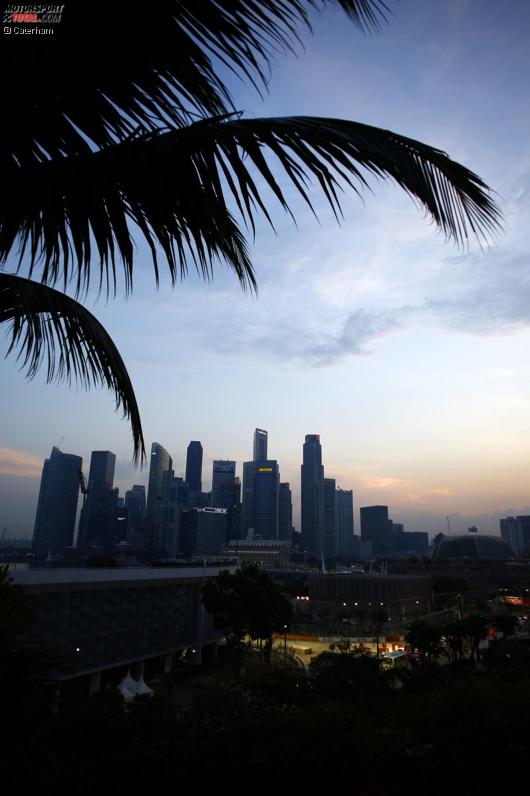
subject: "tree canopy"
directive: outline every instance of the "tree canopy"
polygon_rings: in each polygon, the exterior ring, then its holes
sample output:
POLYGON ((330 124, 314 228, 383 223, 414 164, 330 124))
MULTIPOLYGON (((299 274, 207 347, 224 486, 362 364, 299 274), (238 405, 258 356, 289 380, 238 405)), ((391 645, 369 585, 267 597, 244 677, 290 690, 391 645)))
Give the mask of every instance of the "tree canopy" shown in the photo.
POLYGON ((218 577, 207 581, 203 588, 203 602, 207 610, 213 615, 214 625, 225 634, 227 644, 239 661, 243 647, 244 638, 248 635, 252 640, 270 640, 274 632, 281 632, 290 624, 292 612, 291 604, 283 595, 268 573, 254 566, 243 566, 233 574, 225 570, 218 577))

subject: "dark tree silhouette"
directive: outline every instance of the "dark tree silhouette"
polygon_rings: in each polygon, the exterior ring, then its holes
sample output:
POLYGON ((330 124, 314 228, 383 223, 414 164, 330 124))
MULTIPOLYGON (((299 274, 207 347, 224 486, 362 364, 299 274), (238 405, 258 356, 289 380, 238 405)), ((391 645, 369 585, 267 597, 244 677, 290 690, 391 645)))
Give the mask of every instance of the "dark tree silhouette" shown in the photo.
POLYGON ((244 648, 244 640, 247 635, 253 640, 265 640, 270 648, 273 632, 281 632, 284 626, 290 624, 291 616, 291 605, 268 574, 254 566, 246 566, 232 574, 225 570, 216 578, 208 581, 203 588, 203 602, 206 608, 213 616, 215 626, 225 634, 227 645, 233 656, 236 678, 239 678, 244 648))

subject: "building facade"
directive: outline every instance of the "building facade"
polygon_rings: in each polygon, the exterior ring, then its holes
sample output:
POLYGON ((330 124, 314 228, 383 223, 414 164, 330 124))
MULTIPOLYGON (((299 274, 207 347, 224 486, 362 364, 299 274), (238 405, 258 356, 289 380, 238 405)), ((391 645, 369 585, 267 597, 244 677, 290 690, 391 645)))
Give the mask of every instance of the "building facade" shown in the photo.
POLYGON ((262 429, 255 429, 253 441, 253 461, 265 461, 268 457, 267 451, 268 445, 268 432, 262 429))
POLYGON ((188 484, 191 492, 198 493, 202 492, 202 473, 203 451, 202 445, 200 441, 191 441, 188 446, 187 451, 185 480, 188 484))
POLYGON ((45 557, 48 553, 59 554, 67 547, 73 544, 82 462, 82 457, 64 453, 54 446, 50 456, 44 463, 41 479, 33 537, 32 550, 37 557, 45 557))
POLYGON ((357 557, 359 553, 357 546, 358 537, 354 536, 353 490, 344 490, 339 488, 336 492, 337 541, 337 557, 347 559, 357 557))
POLYGON ((301 543, 303 550, 311 554, 319 560, 324 553, 324 470, 322 464, 322 453, 320 441, 320 435, 310 434, 305 436, 305 442, 303 446, 303 463, 301 469, 301 543))
POLYGON ((265 540, 279 540, 279 488, 280 478, 277 460, 262 460, 254 462, 254 482, 253 497, 254 501, 253 516, 254 538, 265 540))
POLYGON ((336 484, 335 479, 327 478, 323 478, 323 485, 324 519, 324 546, 323 553, 325 559, 332 559, 337 557, 338 553, 337 525, 336 504, 336 484))
POLYGON ((118 504, 118 490, 113 486, 116 458, 115 454, 109 451, 93 451, 91 455, 87 495, 80 522, 79 546, 83 548, 96 547, 104 549, 109 553, 115 542, 127 540, 127 523, 122 519, 117 519, 124 516, 118 504))
POLYGON ((163 476, 164 472, 172 469, 172 458, 166 449, 161 444, 154 442, 151 447, 150 465, 148 487, 147 502, 145 520, 145 529, 147 542, 147 546, 151 549, 156 538, 159 517, 160 503, 162 496, 162 490, 163 476))
POLYGON ((159 516, 153 546, 153 553, 158 557, 164 557, 175 558, 180 551, 180 540, 181 512, 190 507, 190 491, 188 483, 180 477, 175 477, 172 468, 163 473, 159 516))
POLYGON ((165 658, 164 665, 170 670, 172 656, 187 648, 194 651, 194 662, 200 662, 202 647, 219 639, 219 635, 202 603, 201 589, 206 579, 219 575, 219 567, 156 568, 152 567, 101 569, 41 569, 13 572, 11 579, 24 593, 33 621, 22 638, 27 643, 53 649, 61 659, 61 666, 51 679, 62 680, 89 675, 91 690, 99 690, 101 674, 116 667, 129 666, 154 658, 165 658))
POLYGON ((211 502, 212 507, 226 507, 226 503, 234 487, 236 476, 236 462, 231 460, 213 460, 213 466, 212 479, 211 502))
POLYGON ((395 550, 393 526, 392 520, 388 516, 388 506, 371 506, 360 508, 361 526, 361 541, 371 543, 372 551, 374 555, 386 555, 393 554, 395 550))
POLYGON ((292 523, 292 496, 289 483, 284 482, 279 484, 279 498, 278 521, 278 539, 282 542, 292 542, 292 534, 293 530, 292 523))
POLYGON ((182 540, 181 544, 182 552, 185 558, 191 558, 195 556, 214 556, 220 554, 227 542, 227 532, 228 510, 223 508, 206 507, 201 509, 190 509, 182 512, 182 540))
POLYGON ((128 490, 125 495, 125 508, 127 508, 128 517, 127 540, 133 547, 143 549, 145 546, 145 537, 143 529, 146 509, 146 498, 145 487, 142 485, 133 485, 132 490, 128 490))

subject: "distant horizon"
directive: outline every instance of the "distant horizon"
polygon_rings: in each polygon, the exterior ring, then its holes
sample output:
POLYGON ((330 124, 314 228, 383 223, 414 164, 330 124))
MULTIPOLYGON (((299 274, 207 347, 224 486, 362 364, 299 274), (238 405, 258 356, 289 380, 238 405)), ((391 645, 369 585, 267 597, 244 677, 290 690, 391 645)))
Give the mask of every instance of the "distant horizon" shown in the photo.
MULTIPOLYGON (((507 516, 518 516, 530 514, 530 505, 517 508, 498 509, 488 515, 470 511, 469 513, 453 512, 445 515, 435 514, 428 511, 429 507, 425 505, 427 519, 421 519, 423 512, 416 512, 407 516, 405 512, 398 510, 394 511, 392 501, 385 499, 384 491, 385 483, 370 485, 369 491, 375 488, 379 494, 377 500, 370 502, 359 502, 355 484, 348 484, 325 471, 325 448, 323 444, 324 477, 335 478, 337 489, 353 490, 354 513, 355 521, 354 528, 356 535, 360 535, 360 508, 367 506, 380 505, 388 506, 390 518, 395 522, 403 523, 405 531, 420 532, 427 532, 431 541, 436 534, 441 532, 447 535, 459 535, 467 532, 469 527, 477 526, 478 532, 501 536, 498 520, 507 516), (487 530, 477 523, 491 521, 487 530), (447 527, 447 516, 451 526, 450 532, 447 527)), ((126 480, 120 476, 120 459, 116 457, 116 475, 113 485, 119 488, 120 497, 125 497, 125 493, 136 485, 144 486, 147 494, 149 467, 149 456, 152 443, 147 446, 147 461, 143 468, 138 470, 133 479, 126 480)), ((202 479, 204 492, 210 492, 213 460, 223 460, 236 461, 236 475, 243 481, 242 464, 252 459, 251 451, 247 458, 229 456, 225 453, 208 458, 203 457, 202 479), (210 488, 205 488, 205 483, 210 484, 210 488)), ((293 524, 296 531, 300 532, 300 471, 297 484, 282 475, 281 461, 269 451, 268 458, 277 461, 280 469, 280 481, 289 483, 292 495, 293 513, 293 524)), ((35 488, 32 498, 36 510, 41 474, 36 474, 37 463, 35 457, 21 456, 20 466, 26 468, 25 475, 9 474, 12 478, 30 479, 35 482, 35 488)), ((167 449, 173 460, 173 469, 175 476, 185 478, 185 460, 187 443, 177 457, 173 455, 172 451, 158 438, 153 440, 167 449)), ((14 539, 31 538, 33 533, 34 515, 27 532, 20 531, 10 535, 7 522, 0 523, 0 532, 7 528, 6 537, 14 539)), ((90 456, 93 450, 108 450, 114 453, 111 447, 93 449, 83 455, 83 472, 87 480, 90 461, 90 456)), ((15 452, 0 447, 0 474, 6 477, 6 454, 15 452)), ((82 456, 78 451, 65 450, 56 443, 49 448, 58 447, 61 452, 82 456)), ((76 534, 81 501, 80 493, 76 526, 76 534)), ((300 445, 300 469, 302 456, 303 439, 300 445)), ((41 471, 45 459, 49 458, 49 454, 44 457, 40 466, 41 471)), ((297 465, 289 465, 290 472, 297 465)), ((204 442, 194 437, 194 441, 204 442)), ((26 502, 25 509, 29 509, 26 502)))

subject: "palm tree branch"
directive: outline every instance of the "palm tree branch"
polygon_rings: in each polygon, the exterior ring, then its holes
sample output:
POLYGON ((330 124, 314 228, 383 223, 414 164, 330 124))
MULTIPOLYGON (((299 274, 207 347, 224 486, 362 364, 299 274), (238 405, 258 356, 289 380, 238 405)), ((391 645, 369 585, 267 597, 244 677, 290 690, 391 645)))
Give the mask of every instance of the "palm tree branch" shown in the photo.
POLYGON ((133 388, 127 371, 118 350, 103 326, 87 309, 70 297, 48 286, 11 274, 0 272, 0 323, 10 323, 9 333, 10 341, 8 353, 18 349, 17 358, 28 379, 32 379, 45 362, 47 382, 65 380, 70 385, 73 381, 85 388, 92 386, 105 386, 114 392, 117 410, 121 408, 124 416, 131 421, 134 446, 134 461, 146 460, 145 448, 139 412, 133 388))
POLYGON ((133 276, 133 231, 138 228, 149 246, 157 280, 159 275, 157 248, 162 248, 173 281, 186 274, 190 260, 206 279, 211 278, 214 261, 223 260, 234 270, 243 287, 255 288, 255 280, 245 240, 227 205, 232 197, 247 226, 254 230, 256 213, 261 212, 272 223, 263 190, 264 182, 285 210, 290 211, 284 186, 290 183, 315 213, 310 196, 310 177, 317 182, 338 219, 341 213, 340 193, 347 187, 358 193, 368 185, 369 176, 392 179, 425 208, 445 235, 462 245, 471 233, 480 239, 491 237, 499 226, 500 214, 483 181, 467 168, 451 160, 444 152, 393 132, 350 121, 309 117, 245 119, 224 116, 145 138, 139 137, 111 148, 21 170, 13 168, 4 188, 0 186, 0 261, 5 260, 19 236, 19 268, 28 254, 30 277, 40 267, 39 280, 51 285, 74 278, 78 292, 89 285, 94 241, 101 261, 101 288, 115 290, 117 279, 117 257, 123 262, 126 289, 131 288, 133 276))
POLYGON ((0 69, 4 75, 15 75, 24 91, 13 91, 9 80, 0 89, 0 99, 6 123, 0 129, 0 173, 10 165, 25 166, 63 157, 73 157, 126 141, 141 133, 156 133, 164 125, 183 127, 198 118, 221 115, 235 108, 221 64, 259 89, 267 85, 270 66, 278 51, 292 50, 300 44, 299 29, 311 29, 309 12, 336 2, 358 27, 366 31, 376 29, 389 11, 383 0, 179 0, 160 0, 147 17, 141 12, 132 13, 129 5, 119 2, 98 6, 85 0, 66 5, 60 24, 55 27, 53 48, 34 45, 21 47, 17 36, 4 36, 0 57, 0 69))

